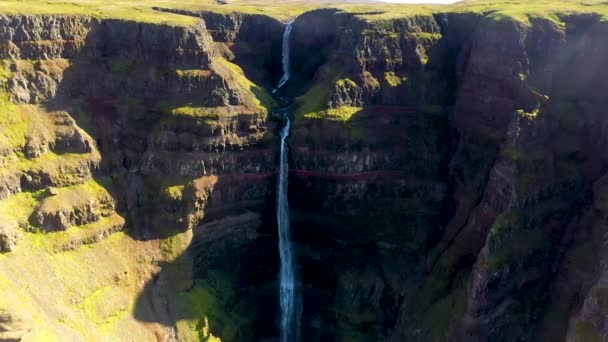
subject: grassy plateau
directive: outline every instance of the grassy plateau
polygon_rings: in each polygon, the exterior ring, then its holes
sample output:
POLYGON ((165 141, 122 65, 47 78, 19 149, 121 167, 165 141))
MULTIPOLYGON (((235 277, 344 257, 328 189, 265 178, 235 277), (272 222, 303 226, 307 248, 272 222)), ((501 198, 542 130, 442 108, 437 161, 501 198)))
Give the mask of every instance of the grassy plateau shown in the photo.
POLYGON ((526 23, 531 17, 542 17, 558 21, 560 15, 575 13, 593 13, 603 18, 608 18, 608 3, 598 0, 540 0, 536 1, 514 0, 468 0, 450 5, 422 5, 355 3, 323 1, 285 1, 233 0, 220 4, 211 0, 184 0, 179 2, 167 0, 142 0, 120 1, 88 0, 5 0, 0 3, 0 13, 13 14, 85 15, 100 18, 111 18, 181 26, 188 26, 196 23, 196 17, 176 14, 158 10, 158 8, 184 10, 195 12, 206 11, 227 14, 232 12, 265 15, 284 21, 311 10, 322 8, 334 8, 353 14, 370 21, 383 20, 444 12, 465 12, 480 13, 497 20, 506 19, 513 19, 526 23))

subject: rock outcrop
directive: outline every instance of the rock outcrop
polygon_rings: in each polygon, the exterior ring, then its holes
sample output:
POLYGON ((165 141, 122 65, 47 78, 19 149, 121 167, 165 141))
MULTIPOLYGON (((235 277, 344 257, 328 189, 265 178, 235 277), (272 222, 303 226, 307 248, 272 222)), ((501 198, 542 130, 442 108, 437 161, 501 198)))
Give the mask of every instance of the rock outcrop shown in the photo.
POLYGON ((10 342, 16 341, 15 342, 21 341, 23 336, 27 334, 31 328, 31 318, 27 317, 27 315, 21 314, 19 315, 0 310, 0 340, 10 342))
POLYGON ((16 247, 19 241, 22 237, 22 233, 19 228, 18 222, 7 217, 0 217, 2 220, 2 227, 0 227, 0 252, 9 252, 13 251, 16 247))

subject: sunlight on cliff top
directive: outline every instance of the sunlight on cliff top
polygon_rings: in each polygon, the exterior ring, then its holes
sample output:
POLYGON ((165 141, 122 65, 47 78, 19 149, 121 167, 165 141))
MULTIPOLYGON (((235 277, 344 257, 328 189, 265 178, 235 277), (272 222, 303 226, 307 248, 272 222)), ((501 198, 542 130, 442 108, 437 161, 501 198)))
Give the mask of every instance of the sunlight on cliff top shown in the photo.
POLYGON ((491 13, 490 18, 498 20, 513 20, 527 23, 529 18, 534 17, 546 18, 558 22, 557 14, 584 13, 594 13, 604 19, 608 17, 608 4, 599 0, 574 0, 568 1, 546 0, 531 1, 517 0, 469 0, 456 2, 455 0, 380 0, 376 3, 369 3, 353 1, 305 1, 299 0, 278 2, 254 0, 230 0, 222 4, 209 0, 184 0, 179 2, 163 0, 106 1, 100 0, 33 0, 27 1, 8 0, 0 2, 0 13, 13 14, 26 14, 83 15, 101 18, 111 18, 180 26, 194 25, 198 20, 198 12, 211 12, 226 14, 235 12, 265 15, 284 21, 311 10, 323 8, 334 8, 353 14, 370 21, 390 19, 419 15, 427 15, 448 11, 486 14, 491 13), (183 10, 192 12, 191 15, 174 14, 159 9, 183 10))
POLYGON ((441 4, 452 4, 460 1, 462 0, 379 0, 377 1, 388 3, 410 4, 441 4))

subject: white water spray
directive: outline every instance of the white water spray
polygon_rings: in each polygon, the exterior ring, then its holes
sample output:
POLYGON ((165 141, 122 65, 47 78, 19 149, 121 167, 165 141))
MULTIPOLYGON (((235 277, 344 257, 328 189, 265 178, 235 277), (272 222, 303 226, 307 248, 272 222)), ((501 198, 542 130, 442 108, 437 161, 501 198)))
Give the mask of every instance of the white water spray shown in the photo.
MULTIPOLYGON (((296 266, 290 234, 290 226, 288 196, 288 164, 286 140, 289 135, 290 125, 290 121, 288 117, 285 126, 281 129, 280 156, 279 173, 277 187, 277 209, 276 207, 279 237, 280 271, 280 286, 279 295, 281 314, 281 320, 280 333, 282 342, 298 342, 300 337, 301 300, 297 287, 296 266)), ((282 55, 283 75, 278 84, 274 92, 283 86, 290 78, 290 49, 289 45, 290 35, 292 28, 292 21, 286 27, 283 37, 282 55)), ((285 114, 289 108, 284 108, 285 114)))

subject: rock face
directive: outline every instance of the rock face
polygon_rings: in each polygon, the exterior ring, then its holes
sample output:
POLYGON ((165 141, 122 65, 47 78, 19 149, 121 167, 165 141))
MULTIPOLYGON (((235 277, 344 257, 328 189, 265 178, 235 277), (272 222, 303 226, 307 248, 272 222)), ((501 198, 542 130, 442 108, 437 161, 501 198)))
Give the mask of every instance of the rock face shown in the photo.
POLYGON ((22 234, 18 226, 17 222, 8 218, 2 217, 3 226, 0 229, 0 252, 10 252, 14 250, 22 236, 22 234))
MULTIPOLYGON (((260 80, 272 80, 270 52, 262 51, 268 70, 258 66, 255 56, 244 71, 233 62, 249 56, 239 50, 229 52, 235 38, 242 46, 266 34, 249 31, 254 24, 266 25, 270 47, 282 34, 282 24, 270 18, 238 17, 240 34, 215 42, 203 21, 189 28, 117 20, 64 16, 0 16, 1 99, 0 132, 0 252, 13 252, 22 237, 23 249, 38 251, 32 244, 39 236, 46 253, 82 252, 84 244, 94 253, 109 254, 108 265, 116 265, 110 253, 101 247, 123 238, 118 236, 103 242, 125 228, 133 240, 163 241, 142 259, 124 261, 120 267, 137 264, 138 291, 126 299, 126 309, 109 299, 108 307, 89 309, 83 298, 72 298, 71 312, 86 316, 84 324, 120 324, 125 310, 134 310, 136 320, 175 326, 179 320, 188 319, 195 327, 203 317, 211 317, 223 336, 243 336, 256 322, 247 305, 260 292, 274 293, 262 288, 273 281, 272 271, 234 273, 242 258, 249 258, 249 265, 273 263, 274 253, 255 251, 250 245, 271 245, 267 230, 272 231, 266 219, 272 194, 275 163, 274 124, 267 119, 275 103, 266 90, 249 80, 249 71, 255 69, 260 80), (203 292, 219 304, 212 308, 204 307, 205 312, 193 312, 182 298, 198 296, 203 292), (225 296, 244 284, 253 284, 263 289, 225 296), (195 238, 187 252, 175 243, 195 238), (149 268, 156 269, 155 279, 143 284, 149 268), (202 260, 193 269, 191 260, 202 260), (228 309, 228 302, 242 305, 228 309), (160 260, 169 264, 159 269, 160 260)), ((79 331, 80 327, 70 327, 59 335, 76 339, 122 339, 96 330, 79 331)), ((78 289, 89 289, 89 282, 99 286, 91 296, 102 296, 123 286, 120 276, 115 283, 98 285, 99 278, 86 279, 78 289)), ((181 327, 178 333, 186 340, 212 336, 207 332, 181 327)), ((0 329, 1 337, 20 339, 21 329, 0 329)), ((44 335, 47 323, 31 326, 33 336, 44 335)), ((41 315, 66 317, 38 303, 41 315)), ((166 328, 153 328, 159 341, 172 333, 166 328)), ((10 318, 16 308, 0 300, 0 307, 10 318)), ((19 285, 20 276, 0 286, 9 293, 11 284, 19 285)), ((16 268, 16 261, 8 259, 0 270, 16 268)), ((58 288, 72 278, 49 282, 58 288)), ((143 325, 132 333, 143 340, 143 325)), ((47 274, 33 266, 31 276, 47 274)), ((10 253, 10 259, 26 258, 20 254, 10 253)), ((117 301, 129 295, 120 292, 117 301)), ((85 256, 82 269, 89 267, 85 256)))
MULTIPOLYGON (((587 336, 604 336, 598 318, 598 291, 594 289, 580 315, 576 313, 582 303, 574 293, 585 293, 597 276, 592 265, 573 275, 581 257, 585 236, 598 233, 592 225, 598 214, 591 204, 592 186, 605 172, 604 153, 594 149, 588 138, 604 140, 602 106, 588 86, 605 82, 588 73, 602 73, 594 53, 585 54, 584 49, 601 45, 598 34, 606 27, 591 16, 564 17, 565 29, 548 20, 532 20, 529 25, 513 21, 498 21, 473 14, 445 14, 375 22, 362 21, 339 13, 324 12, 300 17, 294 27, 294 40, 327 48, 324 59, 314 62, 310 89, 302 95, 291 142, 293 163, 292 188, 297 234, 303 245, 302 262, 304 281, 335 295, 328 299, 311 292, 309 301, 320 300, 326 309, 307 312, 311 322, 339 322, 336 331, 317 323, 309 327, 312 338, 372 339, 415 340, 562 339, 585 340, 587 336), (333 267, 326 266, 329 260, 343 260, 333 267), (327 23, 323 30, 317 30, 319 19, 327 23)), ((307 70, 305 48, 295 54, 307 70)))
MULTIPOLYGON (((607 157, 603 147, 608 141, 602 89, 606 87, 607 25, 594 15, 564 15, 556 22, 538 17, 527 22, 472 13, 442 13, 373 21, 330 9, 304 13, 293 23, 292 78, 283 92, 295 98, 290 146, 290 200, 304 304, 302 337, 307 340, 479 341, 492 340, 606 340, 604 275, 607 157)), ((275 337, 276 295, 277 254, 274 197, 277 150, 276 126, 269 116, 277 104, 268 91, 280 76, 280 43, 284 24, 266 16, 157 9, 201 18, 197 25, 184 27, 72 16, 0 16, 1 99, 0 134, 0 251, 7 254, 6 264, 23 247, 36 247, 32 241, 48 240, 50 253, 78 252, 83 244, 95 248, 123 228, 131 238, 155 244, 141 261, 157 271, 146 284, 137 284, 138 298, 115 304, 119 312, 131 309, 135 319, 172 328, 154 332, 158 338, 254 340, 275 337)), ((13 312, 0 300, 0 338, 18 338, 37 324, 14 325, 13 312)), ((88 321, 102 325, 121 315, 98 305, 88 321)), ((71 306, 88 314, 97 292, 71 306)), ((56 322, 72 315, 41 308, 56 322)), ((91 336, 62 326, 68 336, 91 336)), ((122 286, 128 275, 109 277, 122 286)))
POLYGON ((21 341, 23 336, 29 332, 31 323, 31 318, 29 318, 25 315, 18 315, 0 310, 0 340, 9 342, 16 341, 21 341))

